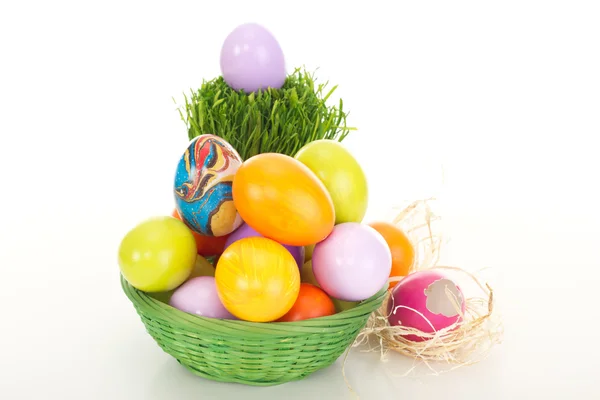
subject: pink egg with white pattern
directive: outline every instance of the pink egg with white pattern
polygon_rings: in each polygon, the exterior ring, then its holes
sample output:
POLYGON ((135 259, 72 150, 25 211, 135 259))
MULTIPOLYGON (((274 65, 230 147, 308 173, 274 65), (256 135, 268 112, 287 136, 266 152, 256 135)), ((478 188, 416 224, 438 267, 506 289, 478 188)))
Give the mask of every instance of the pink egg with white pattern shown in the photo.
MULTIPOLYGON (((391 326, 402 326, 416 329, 425 333, 432 333, 449 327, 456 323, 460 323, 466 308, 464 294, 459 286, 445 274, 437 270, 421 270, 410 274, 396 285, 393 289, 387 306, 388 320, 391 326)), ((404 335, 403 337, 409 340, 416 341, 428 340, 428 338, 415 335, 404 335)))

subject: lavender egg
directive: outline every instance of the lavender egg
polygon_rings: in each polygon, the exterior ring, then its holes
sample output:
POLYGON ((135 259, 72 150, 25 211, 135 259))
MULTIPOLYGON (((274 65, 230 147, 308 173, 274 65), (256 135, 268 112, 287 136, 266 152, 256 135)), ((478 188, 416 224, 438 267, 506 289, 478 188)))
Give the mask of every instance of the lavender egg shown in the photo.
POLYGON ((382 235, 370 226, 361 223, 347 222, 336 225, 330 235, 324 240, 316 244, 312 256, 312 264, 314 276, 319 285, 327 294, 336 299, 348 302, 362 301, 374 295, 386 286, 392 265, 391 252, 382 235))
POLYGON ((283 52, 278 42, 271 32, 259 24, 253 23, 247 23, 236 27, 226 38, 221 48, 220 61, 221 73, 226 83, 235 90, 243 90, 247 93, 255 92, 261 89, 271 88, 278 89, 282 87, 286 78, 285 60, 283 52))
POLYGON ((210 318, 227 319, 237 319, 224 306, 219 298, 214 276, 199 276, 188 280, 184 284, 177 288, 171 297, 169 304, 173 307, 188 313, 210 318))
MULTIPOLYGON (((240 227, 230 234, 225 244, 225 248, 229 247, 233 243, 238 240, 249 237, 264 237, 245 222, 240 227)), ((305 246, 297 246, 283 245, 291 254, 294 258, 299 268, 301 269, 304 263, 305 253, 305 246)))

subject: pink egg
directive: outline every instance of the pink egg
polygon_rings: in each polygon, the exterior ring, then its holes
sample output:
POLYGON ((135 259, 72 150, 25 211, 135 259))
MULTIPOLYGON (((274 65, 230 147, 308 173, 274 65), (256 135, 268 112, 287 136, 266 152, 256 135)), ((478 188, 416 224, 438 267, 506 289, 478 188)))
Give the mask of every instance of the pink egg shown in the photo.
POLYGON ((211 318, 226 319, 237 319, 223 305, 218 296, 215 280, 213 276, 200 276, 190 279, 176 289, 171 298, 169 304, 173 307, 185 312, 211 318))
MULTIPOLYGON (((455 303, 448 296, 446 289, 448 289, 456 299, 462 313, 465 311, 465 302, 463 292, 449 277, 437 270, 423 270, 412 273, 398 283, 391 292, 391 296, 387 308, 389 325, 414 328, 426 333, 432 333, 448 327, 455 323, 460 321, 461 317, 457 310, 455 303)), ((414 335, 405 335, 406 340, 421 341, 429 339, 414 335)))

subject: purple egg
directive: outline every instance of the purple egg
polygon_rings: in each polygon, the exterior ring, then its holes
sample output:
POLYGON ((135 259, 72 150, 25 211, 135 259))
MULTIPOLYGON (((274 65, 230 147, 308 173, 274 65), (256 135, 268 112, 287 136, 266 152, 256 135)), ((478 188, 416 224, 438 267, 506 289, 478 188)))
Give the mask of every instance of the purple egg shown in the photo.
MULTIPOLYGON (((243 223, 240 227, 230 234, 225 244, 225 248, 229 247, 233 243, 238 240, 249 237, 265 237, 259 233, 246 223, 243 223)), ((305 255, 305 250, 304 246, 297 246, 283 245, 291 254, 294 258, 299 268, 303 267, 305 255)))
POLYGON ((362 301, 374 295, 387 285, 392 266, 392 259, 390 250, 382 235, 368 225, 354 222, 337 224, 330 235, 321 242, 316 244, 312 256, 312 265, 315 278, 321 288, 330 296, 342 301, 362 301))
POLYGON ((243 89, 247 93, 255 92, 259 89, 273 88, 278 89, 282 87, 286 78, 285 60, 282 49, 274 36, 261 25, 254 23, 247 23, 237 27, 227 36, 221 48, 220 61, 221 72, 226 83, 235 90, 243 89))
POLYGON ((202 276, 195 277, 187 281, 175 290, 169 302, 171 306, 185 312, 211 318, 226 319, 237 319, 223 305, 218 296, 215 280, 213 276, 202 276))

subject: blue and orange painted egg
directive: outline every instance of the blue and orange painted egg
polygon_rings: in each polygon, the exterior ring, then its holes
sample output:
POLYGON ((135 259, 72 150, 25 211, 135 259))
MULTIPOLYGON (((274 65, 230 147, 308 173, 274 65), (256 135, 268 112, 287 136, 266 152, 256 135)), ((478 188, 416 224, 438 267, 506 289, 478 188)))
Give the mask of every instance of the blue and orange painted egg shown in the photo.
POLYGON ((174 188, 176 208, 183 221, 194 231, 205 236, 223 236, 232 232, 241 225, 242 221, 234 205, 232 194, 232 184, 235 173, 242 163, 242 159, 234 148, 220 137, 210 134, 204 134, 193 139, 179 161, 176 172, 174 188))

